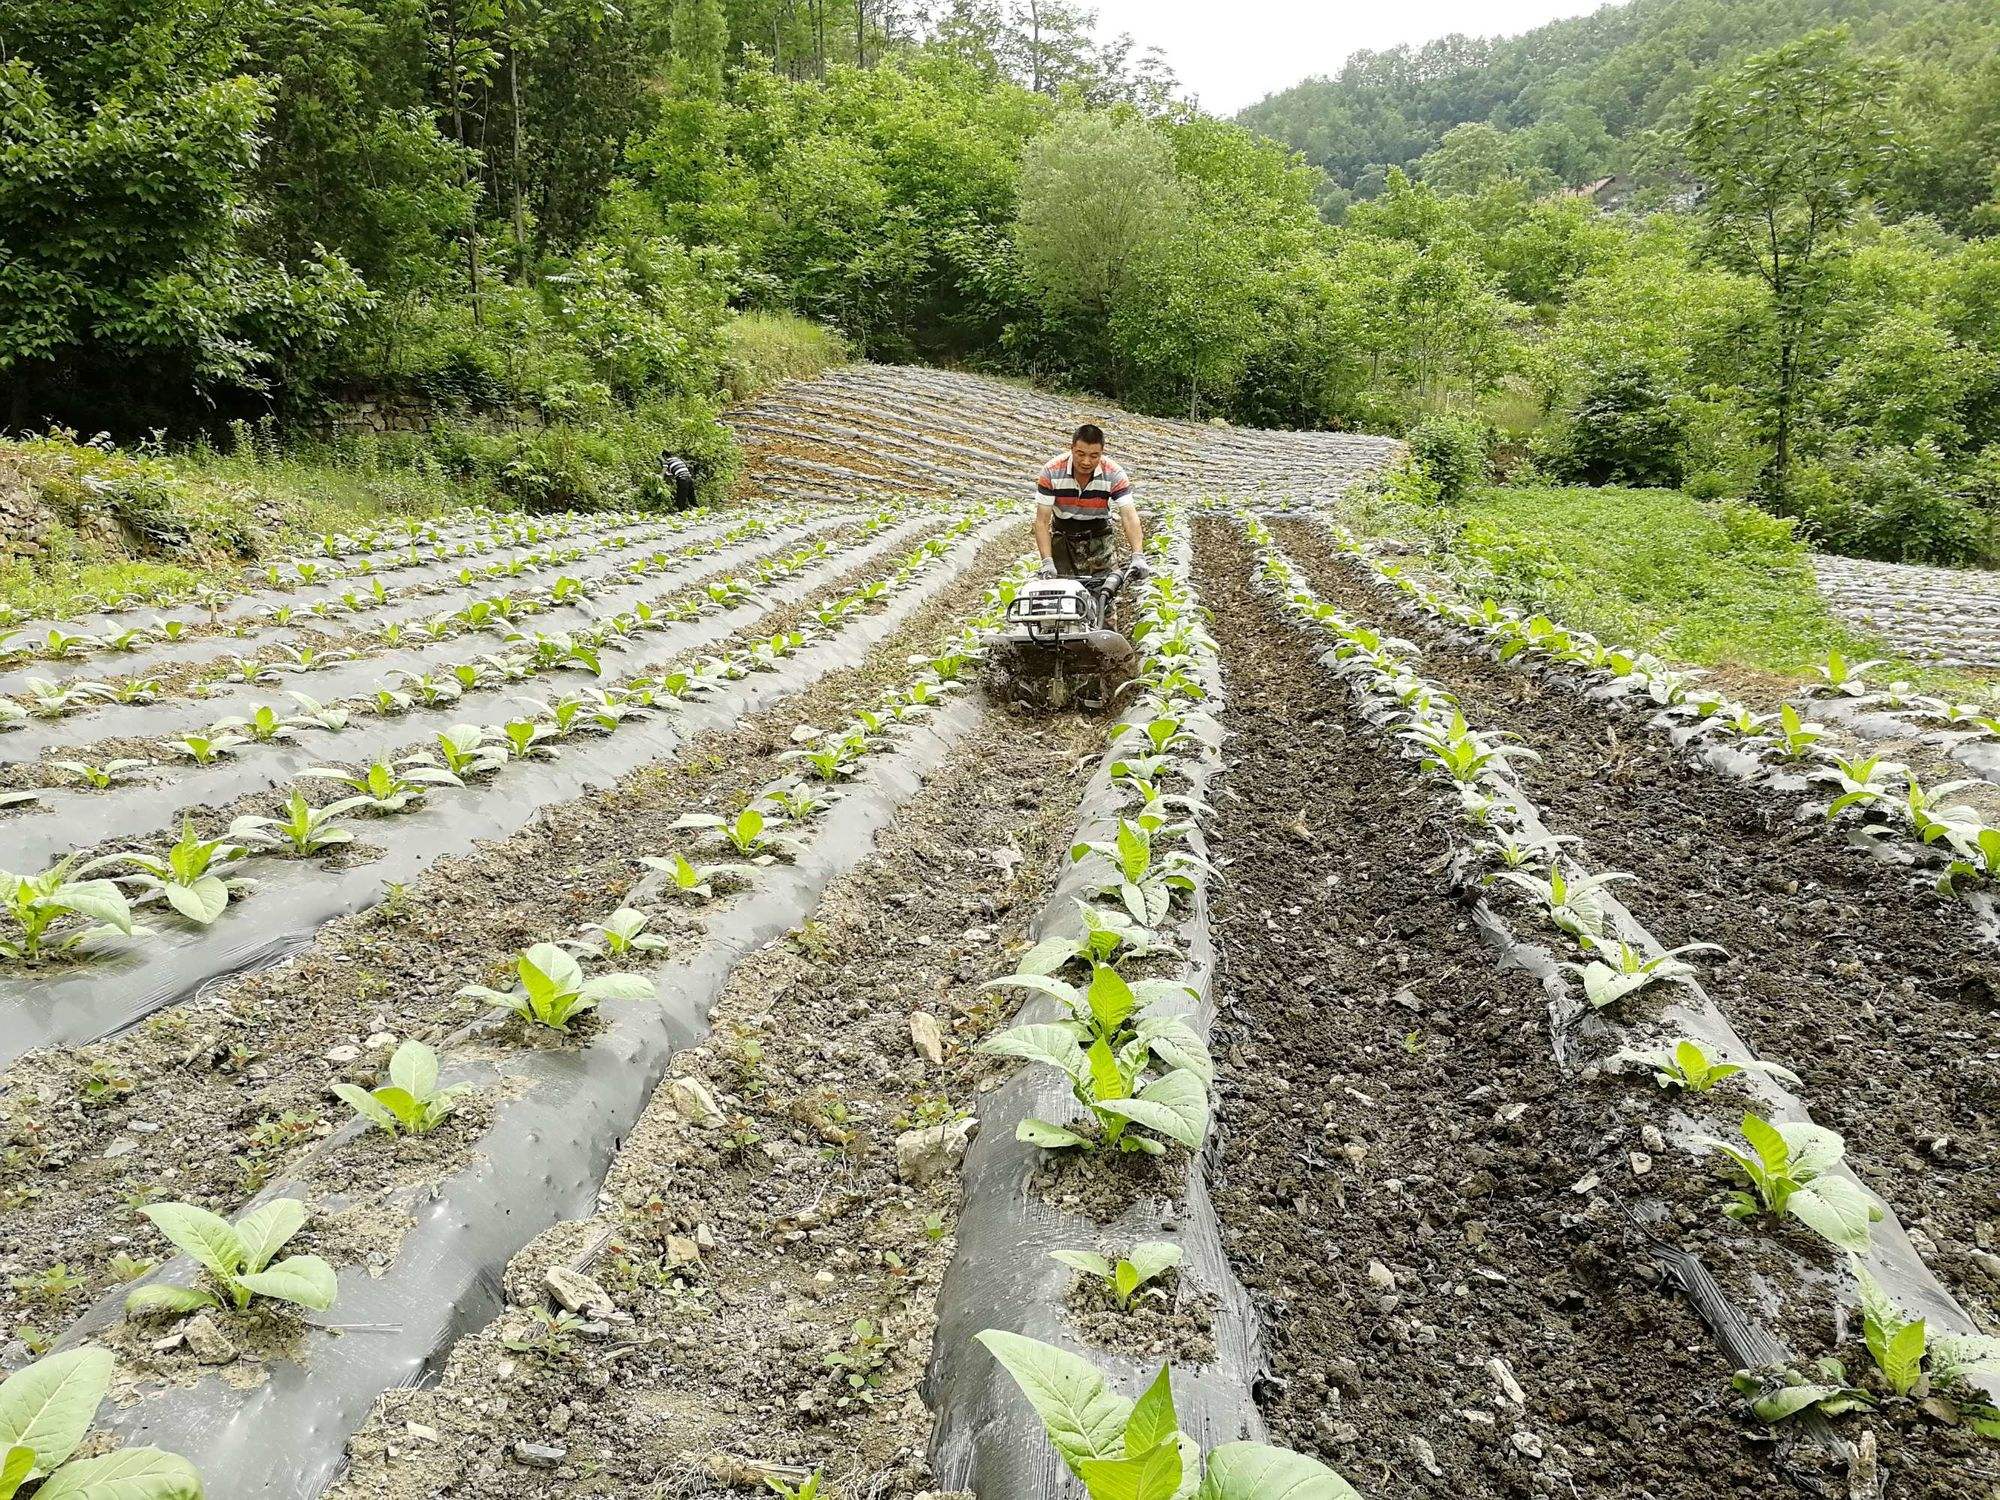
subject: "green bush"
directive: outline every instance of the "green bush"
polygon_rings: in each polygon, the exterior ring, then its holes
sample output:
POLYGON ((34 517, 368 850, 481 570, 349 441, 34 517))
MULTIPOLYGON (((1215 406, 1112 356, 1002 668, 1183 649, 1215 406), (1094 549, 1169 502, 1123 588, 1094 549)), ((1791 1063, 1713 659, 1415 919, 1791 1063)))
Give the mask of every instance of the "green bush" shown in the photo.
POLYGON ((1644 365, 1633 363, 1597 373, 1566 417, 1536 445, 1536 455, 1554 477, 1577 483, 1677 487, 1685 480, 1689 424, 1687 414, 1644 365))
POLYGON ((1490 436, 1485 426, 1473 418, 1456 413, 1441 413, 1424 418, 1411 431, 1408 438, 1412 466, 1434 486, 1438 500, 1449 505, 1463 499, 1473 485, 1485 477, 1490 436))
POLYGON ((1804 520, 1815 545, 1844 554, 1913 563, 1964 563, 1981 557, 1986 537, 1986 520, 1970 495, 1959 490, 1938 451, 1927 443, 1910 448, 1886 447, 1805 464, 1794 477, 1789 496, 1790 508, 1804 520))

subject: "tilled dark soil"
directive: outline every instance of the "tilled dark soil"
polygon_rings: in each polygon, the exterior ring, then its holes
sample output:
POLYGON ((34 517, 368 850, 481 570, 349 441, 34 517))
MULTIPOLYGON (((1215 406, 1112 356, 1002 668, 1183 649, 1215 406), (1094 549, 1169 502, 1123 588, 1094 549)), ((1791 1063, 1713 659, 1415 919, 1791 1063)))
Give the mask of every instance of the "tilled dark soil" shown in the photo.
POLYGON ((1803 799, 1719 777, 1683 756, 1629 713, 1590 704, 1563 687, 1491 661, 1416 616, 1403 614, 1350 563, 1336 557, 1315 525, 1293 521, 1275 527, 1279 540, 1329 601, 1421 646, 1425 674, 1455 692, 1474 725, 1511 731, 1543 758, 1523 768, 1523 784, 1556 832, 1582 835, 1586 862, 1639 877, 1618 887, 1621 899, 1662 943, 1719 942, 1728 956, 1702 955, 1703 984, 1753 1047, 1799 1073, 1816 1118, 1846 1136, 1855 1170, 1893 1206, 1925 1257, 1977 1313, 2000 1318, 2000 1287, 1988 1270, 2000 1240, 2000 962, 1961 904, 1937 895, 1926 878, 1869 856, 1795 816, 1803 799))
POLYGON ((689 808, 734 807, 751 791, 781 775, 795 725, 828 723, 910 672, 907 658, 962 621, 993 577, 1019 554, 1023 536, 1011 528, 861 661, 723 732, 698 735, 670 763, 646 767, 603 791, 548 809, 513 837, 442 862, 371 910, 328 924, 296 962, 234 980, 111 1041, 67 1055, 30 1054, 0 1078, 0 1319, 57 1327, 108 1284, 107 1260, 120 1250, 152 1254, 164 1247, 135 1211, 138 1204, 162 1198, 194 1202, 226 1213, 280 1174, 348 1111, 326 1094, 329 1083, 352 1076, 354 1062, 341 1051, 384 1031, 436 1041, 476 1009, 453 998, 465 982, 505 983, 512 953, 608 913, 631 884, 641 856, 699 847, 670 825, 689 808), (60 1261, 83 1283, 54 1302, 36 1302, 11 1284, 60 1261), (94 1104, 82 1094, 93 1072, 119 1080, 123 1089, 94 1104))
POLYGON ((960 1195, 955 1163, 919 1183, 898 1171, 897 1134, 979 1105, 969 1043, 1002 1018, 979 986, 1019 950, 1063 853, 1078 792, 1100 745, 1098 724, 1072 718, 1017 720, 993 716, 966 738, 861 866, 834 883, 808 923, 741 965, 714 1011, 710 1040, 676 1059, 675 1074, 703 1080, 728 1118, 720 1127, 689 1122, 663 1087, 620 1154, 605 1188, 608 1208, 589 1221, 556 1227, 514 1260, 506 1279, 515 1306, 494 1326, 460 1343, 436 1389, 396 1393, 350 1446, 355 1466, 336 1497, 515 1497, 528 1493, 719 1498, 759 1490, 766 1464, 823 1469, 834 1496, 909 1496, 926 1490, 929 1416, 918 1393, 960 1195), (559 1351, 511 1351, 503 1341, 531 1323, 545 1268, 601 1245, 590 1266, 617 1304, 609 1329, 573 1335, 559 1351), (911 1013, 929 1014, 944 1042, 943 1064, 927 1062, 913 1047, 911 1013), (523 1441, 562 1451, 551 1473, 523 1467, 513 1445, 523 1441), (863 1366, 828 1364, 860 1354, 863 1366))
MULTIPOLYGON (((1787 1491, 1727 1394, 1731 1368, 1683 1299, 1665 1288, 1627 1211, 1640 1186, 1629 1163, 1643 1131, 1621 1087, 1564 1080, 1552 1064, 1542 992, 1524 973, 1500 972, 1434 865, 1449 843, 1416 774, 1355 717, 1306 636, 1248 587, 1250 558, 1233 529, 1211 521, 1197 530, 1197 587, 1214 613, 1229 695, 1230 758, 1213 847, 1226 864, 1218 897, 1221 1147, 1213 1194, 1236 1270, 1266 1319, 1271 1369, 1262 1404, 1275 1439, 1321 1456, 1371 1497, 1562 1494, 1659 1500, 1768 1496, 1787 1491)), ((1714 1219, 1708 1183, 1684 1156, 1655 1161, 1642 1186, 1667 1208, 1668 1232, 1698 1239, 1714 1219)))

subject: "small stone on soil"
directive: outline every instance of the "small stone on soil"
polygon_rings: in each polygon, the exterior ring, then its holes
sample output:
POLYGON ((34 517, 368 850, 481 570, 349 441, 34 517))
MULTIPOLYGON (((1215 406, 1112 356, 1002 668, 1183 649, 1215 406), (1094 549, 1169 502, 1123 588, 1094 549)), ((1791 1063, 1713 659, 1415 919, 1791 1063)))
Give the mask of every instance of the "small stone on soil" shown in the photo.
POLYGON ((910 1014, 908 1022, 912 1044, 916 1054, 932 1065, 941 1065, 944 1059, 942 1034, 936 1019, 927 1012, 918 1011, 910 1014))
POLYGON ((524 1440, 517 1440, 512 1450, 516 1460, 527 1466, 554 1470, 567 1459, 567 1449, 563 1447, 530 1443, 524 1440))
POLYGON ((684 1119, 694 1124, 717 1127, 725 1123, 725 1116, 705 1083, 695 1077, 677 1076, 670 1081, 670 1098, 676 1111, 684 1119))
POLYGON ((210 1365, 219 1365, 233 1362, 237 1357, 237 1350, 208 1315, 203 1314, 194 1318, 180 1330, 181 1336, 199 1363, 210 1365))

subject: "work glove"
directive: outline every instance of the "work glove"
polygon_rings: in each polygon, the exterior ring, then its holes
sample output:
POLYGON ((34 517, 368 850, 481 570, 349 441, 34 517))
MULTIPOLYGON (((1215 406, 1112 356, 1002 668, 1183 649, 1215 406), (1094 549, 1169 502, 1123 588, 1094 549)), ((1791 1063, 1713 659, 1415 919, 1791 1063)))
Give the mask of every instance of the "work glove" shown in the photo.
POLYGON ((1052 559, 1043 559, 1037 573, 1037 577, 1043 579, 1054 579, 1057 575, 1057 568, 1052 559))
POLYGON ((1125 570, 1125 579, 1128 584, 1137 584, 1143 581, 1151 575, 1151 570, 1143 560, 1135 557, 1130 562, 1125 570))

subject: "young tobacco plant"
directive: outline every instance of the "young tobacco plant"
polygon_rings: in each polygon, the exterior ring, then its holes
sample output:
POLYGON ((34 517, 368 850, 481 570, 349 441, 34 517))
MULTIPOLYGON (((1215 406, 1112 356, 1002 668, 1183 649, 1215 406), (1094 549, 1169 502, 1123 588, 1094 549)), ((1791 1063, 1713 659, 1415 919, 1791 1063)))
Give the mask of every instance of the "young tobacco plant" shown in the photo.
POLYGON ((1092 1500, 1362 1500, 1358 1493, 1334 1472, 1313 1459, 1279 1448, 1244 1442, 1225 1444, 1203 1455, 1197 1442, 1180 1430, 1171 1392, 1170 1368, 1165 1366, 1135 1403, 1120 1397, 1091 1362, 1065 1350, 1010 1332, 986 1330, 976 1338, 1005 1367, 1042 1420, 1052 1446, 1092 1500))
POLYGON ((69 773, 93 789, 104 790, 124 781, 148 767, 148 762, 134 758, 116 758, 99 764, 62 760, 52 762, 53 766, 69 773))
POLYGON ((673 827, 708 830, 755 864, 771 864, 783 853, 793 852, 797 846, 790 839, 767 832, 772 822, 783 822, 782 816, 770 817, 753 805, 731 817, 700 813, 685 814, 675 820, 673 827))
POLYGON ((1123 913, 1099 908, 1079 899, 1076 904, 1083 931, 1077 936, 1051 936, 1034 945, 1019 959, 1018 970, 1023 974, 1054 975, 1072 960, 1083 959, 1093 966, 1114 963, 1121 955, 1134 959, 1179 953, 1173 944, 1153 930, 1126 919, 1123 913))
POLYGON ((1180 1246, 1166 1242, 1143 1242, 1134 1245, 1129 1254, 1115 1260, 1097 1252, 1060 1249, 1049 1251, 1050 1257, 1101 1284, 1110 1294, 1121 1311, 1129 1311, 1134 1298, 1150 1283, 1181 1263, 1183 1253, 1180 1246))
POLYGON ((438 1088, 439 1064, 435 1051, 420 1041, 411 1038, 400 1045, 390 1059, 389 1084, 368 1091, 347 1082, 332 1084, 332 1091, 360 1115, 392 1135, 400 1134, 421 1135, 430 1133, 452 1113, 461 1098, 471 1090, 465 1085, 442 1089, 438 1088))
POLYGON ((139 1210, 164 1236, 205 1270, 215 1289, 159 1283, 134 1288, 125 1301, 127 1313, 146 1314, 188 1312, 230 1306, 239 1311, 248 1308, 257 1296, 325 1312, 337 1294, 335 1273, 325 1260, 316 1255, 295 1255, 273 1264, 274 1257, 304 1227, 306 1207, 297 1199, 278 1199, 248 1214, 233 1225, 208 1210, 185 1203, 152 1203, 139 1210))
POLYGON ((354 795, 340 800, 354 806, 365 806, 376 812, 393 813, 402 811, 423 797, 430 788, 441 785, 462 786, 463 782, 457 775, 420 757, 412 756, 393 762, 376 760, 358 774, 327 767, 307 768, 299 773, 301 777, 331 780, 351 789, 354 795))
POLYGON ((115 933, 131 936, 136 931, 127 899, 111 879, 76 879, 72 876, 88 873, 91 866, 79 866, 79 857, 72 854, 39 875, 21 875, 0 871, 0 915, 5 921, 6 937, 0 937, 0 957, 31 964, 72 950, 86 940, 115 933), (72 919, 81 919, 89 925, 75 926, 72 919))
POLYGON ((630 907, 621 907, 600 923, 585 923, 582 931, 597 934, 594 938, 568 940, 563 945, 580 953, 591 954, 601 953, 614 957, 665 950, 668 944, 666 939, 646 931, 651 917, 630 907))
POLYGON ((1723 952, 1719 945, 1708 943, 1690 943, 1649 958, 1643 951, 1621 940, 1587 942, 1592 951, 1599 955, 1582 964, 1568 963, 1562 965, 1580 975, 1588 1002, 1596 1009, 1608 1008, 1653 983, 1692 977, 1697 971, 1680 956, 1695 951, 1723 952))
POLYGON ((147 896, 157 895, 182 916, 204 928, 217 920, 234 896, 251 888, 253 881, 220 873, 227 866, 245 857, 246 847, 227 838, 204 840, 195 835, 191 819, 184 819, 182 836, 163 856, 135 853, 107 857, 102 863, 121 862, 135 866, 133 873, 118 878, 137 885, 147 896))
POLYGON ((1566 872, 1559 861, 1544 879, 1522 871, 1502 870, 1496 878, 1515 884, 1538 898, 1557 927, 1591 946, 1603 941, 1606 912, 1600 893, 1613 882, 1635 878, 1624 872, 1584 873, 1572 870, 1566 872))
POLYGON ((1013 1057, 1057 1067, 1069 1080, 1076 1100, 1092 1113, 1102 1136, 1096 1141, 1066 1127, 1035 1118, 1021 1121, 1016 1138, 1047 1149, 1112 1147, 1158 1155, 1166 1150, 1160 1141, 1128 1129, 1135 1125, 1198 1152, 1207 1134, 1213 1066, 1203 1039, 1179 1017, 1144 1017, 1141 1007, 1169 994, 1186 994, 1185 988, 1165 981, 1144 981, 1133 987, 1108 965, 1097 964, 1088 985, 1080 988, 1046 975, 1015 974, 985 986, 1025 988, 1059 999, 1070 1011, 1069 1020, 1018 1025, 985 1040, 977 1049, 989 1055, 1013 1057), (1166 1071, 1149 1084, 1144 1077, 1156 1060, 1166 1071))
POLYGON ((301 855, 311 855, 353 841, 353 832, 338 822, 344 814, 367 804, 368 798, 348 797, 317 807, 307 802, 302 792, 294 790, 286 802, 284 817, 241 815, 232 822, 229 836, 260 847, 281 849, 301 855))
POLYGON ((1749 1189, 1733 1191, 1724 1212, 1734 1219, 1791 1215, 1838 1247, 1858 1252, 1868 1249, 1871 1224, 1883 1217, 1883 1212, 1855 1182, 1837 1173, 1845 1151, 1843 1138, 1831 1129, 1807 1123, 1772 1123, 1746 1111, 1741 1127, 1748 1149, 1709 1136, 1700 1139, 1729 1158, 1749 1182, 1749 1189))
POLYGON ((655 995, 653 982, 637 974, 611 973, 586 979, 575 956, 555 943, 539 943, 517 957, 518 987, 505 993, 480 985, 466 985, 457 992, 460 997, 480 999, 558 1032, 567 1032, 571 1020, 606 1001, 615 999, 646 1000, 655 995))
POLYGON ((1760 1072, 1790 1084, 1798 1085, 1799 1079, 1792 1071, 1777 1064, 1758 1060, 1742 1063, 1711 1060, 1697 1042, 1686 1038, 1676 1041, 1670 1049, 1651 1051, 1629 1050, 1617 1053, 1613 1061, 1650 1068, 1661 1088, 1674 1088, 1693 1093, 1705 1093, 1729 1078, 1751 1071, 1760 1072))
POLYGON ((669 857, 645 856, 643 864, 666 875, 675 894, 684 898, 705 901, 714 899, 714 881, 718 876, 743 872, 747 866, 735 864, 697 866, 679 852, 669 857))
POLYGON ((199 766, 209 766, 225 756, 232 755, 247 742, 242 736, 227 732, 212 733, 190 733, 170 742, 170 748, 192 760, 199 766))
POLYGON ((120 1449, 99 1456, 73 1460, 110 1386, 115 1368, 115 1357, 107 1349, 89 1346, 47 1356, 0 1381, 0 1500, 13 1500, 30 1484, 37 1484, 36 1496, 49 1500, 202 1500, 203 1487, 196 1469, 180 1456, 149 1447, 120 1449))
POLYGON ((1103 856, 1112 866, 1111 872, 1095 889, 1096 893, 1115 895, 1138 924, 1156 928, 1166 916, 1176 894, 1190 894, 1195 888, 1194 872, 1208 872, 1208 863, 1188 849, 1175 849, 1156 854, 1155 842, 1183 833, 1192 825, 1164 823, 1154 815, 1138 819, 1120 818, 1113 839, 1081 842, 1070 848, 1071 862, 1079 862, 1094 853, 1103 856))

